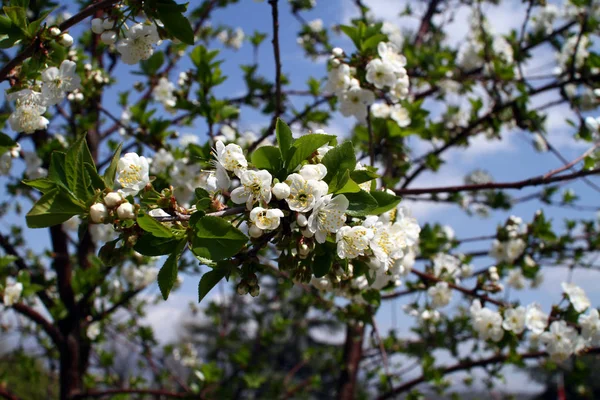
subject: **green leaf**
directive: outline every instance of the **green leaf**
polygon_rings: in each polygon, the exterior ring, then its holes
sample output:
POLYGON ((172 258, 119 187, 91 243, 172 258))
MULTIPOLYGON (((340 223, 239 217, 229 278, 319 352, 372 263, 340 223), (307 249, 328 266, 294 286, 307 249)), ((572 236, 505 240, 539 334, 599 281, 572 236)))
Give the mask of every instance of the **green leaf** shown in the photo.
POLYGON ((191 25, 189 21, 181 12, 180 6, 175 4, 162 4, 160 3, 156 5, 160 19, 163 23, 166 30, 172 35, 186 44, 190 45, 194 45, 194 33, 191 25))
POLYGON ((159 256, 169 254, 177 243, 178 239, 174 237, 167 238, 159 237, 154 236, 148 233, 146 233, 139 238, 134 246, 134 250, 146 256, 159 256))
POLYGON ((3 9, 5 13, 10 19, 15 26, 19 28, 22 32, 26 33, 27 27, 27 22, 26 9, 23 7, 14 6, 10 7, 5 6, 3 9))
POLYGON ((195 235, 192 241, 192 251, 197 255, 201 257, 216 261, 225 259, 235 255, 247 244, 248 238, 240 230, 236 228, 229 222, 221 218, 210 216, 205 216, 200 218, 193 228, 195 235))
POLYGON ((0 256, 0 268, 4 268, 8 266, 18 259, 18 257, 11 255, 3 255, 5 256, 0 256))
POLYGON ((311 265, 312 273, 318 278, 323 276, 327 274, 330 270, 333 263, 334 258, 334 254, 330 249, 325 249, 320 254, 316 254, 311 265))
POLYGON ((84 202, 87 200, 89 194, 87 189, 89 181, 86 176, 84 163, 87 162, 92 165, 94 164, 86 140, 85 135, 82 135, 73 143, 66 153, 65 162, 65 171, 68 188, 76 195, 78 199, 84 202))
POLYGON ((383 213, 393 209, 398 205, 401 200, 401 197, 388 193, 384 191, 371 191, 370 194, 378 203, 377 207, 370 212, 371 215, 379 215, 383 213))
POLYGON ((45 178, 39 178, 41 179, 31 180, 22 180, 23 184, 36 189, 43 193, 47 193, 49 191, 53 189, 57 186, 55 182, 49 179, 45 178))
POLYGON ((278 118, 276 124, 276 134, 277 140, 282 157, 283 160, 287 160, 290 155, 292 145, 294 141, 290 127, 282 120, 278 118))
POLYGON ((310 134, 301 137, 294 141, 289 153, 286 164, 286 168, 289 174, 290 173, 295 170, 296 167, 302 163, 302 161, 307 160, 317 149, 330 142, 336 136, 321 134, 310 134))
POLYGON ((158 274, 158 285, 164 300, 167 300, 170 293, 177 279, 178 263, 181 253, 188 241, 184 239, 185 240, 180 240, 174 251, 169 256, 160 270, 158 274))
POLYGON ((341 171, 347 170, 351 173, 356 168, 356 158, 353 144, 349 140, 340 145, 335 147, 327 152, 323 158, 322 162, 327 168, 328 173, 324 180, 328 183, 341 171))
MULTIPOLYGON (((92 186, 94 189, 98 189, 103 190, 107 187, 104 181, 100 176, 94 166, 86 162, 84 165, 87 173, 91 181, 92 186)), ((93 190, 91 194, 93 195, 93 190)))
POLYGON ((154 53, 149 59, 140 61, 140 67, 146 75, 152 75, 156 74, 164 62, 164 53, 159 51, 154 53))
POLYGON ((48 178, 58 184, 64 187, 64 188, 68 188, 68 186, 65 169, 66 158, 66 154, 62 152, 54 151, 51 155, 51 159, 50 163, 49 168, 48 178))
POLYGON ((0 133, 0 155, 10 150, 16 146, 16 142, 15 142, 7 135, 1 132, 0 133))
POLYGON ((218 282, 226 276, 228 270, 218 268, 207 272, 202 275, 199 285, 198 292, 198 302, 201 302, 203 299, 218 282))
POLYGON ((252 152, 251 157, 251 161, 257 169, 264 169, 272 173, 276 173, 280 171, 283 166, 283 162, 280 150, 274 146, 262 146, 252 152))
MULTIPOLYGON (((361 191, 361 189, 359 185, 350 178, 348 177, 345 181, 342 187, 338 188, 334 193, 338 194, 349 193, 356 193, 361 191)), ((347 170, 345 174, 349 175, 347 170)))
POLYGON ((154 236, 164 238, 170 238, 174 236, 170 229, 165 226, 161 223, 156 220, 148 214, 145 214, 138 216, 137 221, 138 225, 145 231, 150 233, 154 236))
POLYGON ((378 44, 381 42, 386 40, 386 35, 381 34, 377 34, 373 36, 372 36, 361 43, 361 50, 364 51, 372 49, 376 49, 378 44))
POLYGON ((378 208, 378 203, 376 199, 364 190, 359 191, 361 192, 355 193, 347 193, 343 195, 347 197, 349 202, 349 206, 347 212, 348 215, 353 216, 361 216, 370 215, 374 209, 378 208))
POLYGON ((120 143, 114 153, 110 163, 104 173, 103 177, 107 187, 113 188, 117 170, 118 163, 122 149, 123 143, 120 143))
POLYGON ((352 171, 350 175, 353 181, 354 181, 359 184, 373 180, 379 178, 379 175, 376 173, 365 169, 363 170, 356 170, 352 171))
POLYGON ((49 191, 38 200, 26 216, 26 220, 28 228, 44 228, 60 224, 66 221, 70 218, 76 215, 81 214, 87 211, 81 204, 78 204, 76 200, 63 189, 56 188, 49 191))

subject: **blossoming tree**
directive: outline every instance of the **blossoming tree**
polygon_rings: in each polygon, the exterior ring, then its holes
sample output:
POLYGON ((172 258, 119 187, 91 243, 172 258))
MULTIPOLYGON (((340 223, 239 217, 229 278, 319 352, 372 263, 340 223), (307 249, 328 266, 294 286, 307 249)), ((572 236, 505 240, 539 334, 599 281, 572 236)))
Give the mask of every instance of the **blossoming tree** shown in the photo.
MULTIPOLYGON (((581 287, 567 281, 555 288, 563 293, 552 309, 505 294, 508 286, 518 289, 539 284, 546 267, 593 268, 600 238, 595 218, 569 218, 563 229, 552 222, 543 207, 533 215, 508 218, 500 227, 490 223, 488 236, 456 239, 451 228, 412 217, 409 204, 428 202, 452 204, 472 215, 490 214, 529 201, 582 209, 572 190, 557 200, 558 185, 578 181, 596 191, 597 153, 600 120, 586 114, 597 107, 599 59, 592 40, 600 22, 600 6, 589 0, 568 0, 562 5, 526 0, 518 27, 506 35, 496 34, 485 2, 431 0, 399 11, 419 22, 412 30, 372 16, 366 1, 354 0, 359 17, 326 28, 321 20, 306 21, 303 14, 315 7, 315 1, 297 0, 256 3, 271 21, 270 29, 247 38, 241 29, 209 23, 218 9, 238 10, 238 0, 206 0, 182 5, 172 0, 106 0, 82 2, 80 10, 66 1, 68 15, 49 1, 10 0, 0 17, 0 30, 6 103, 1 115, 7 133, 0 133, 0 171, 4 188, 0 249, 2 312, 14 330, 32 336, 58 370, 60 399, 108 398, 122 393, 180 398, 224 398, 230 382, 245 382, 235 396, 262 396, 266 384, 272 397, 324 395, 314 375, 303 381, 297 371, 309 364, 313 374, 332 374, 330 361, 338 357, 334 391, 328 387, 327 395, 349 400, 357 394, 383 400, 430 387, 447 389, 447 374, 547 358, 555 364, 600 350, 600 315, 581 287), (253 354, 272 336, 316 312, 345 328, 344 346, 311 353, 318 365, 299 356, 290 370, 268 377, 248 372, 249 357, 234 353, 234 364, 208 359, 198 362, 195 348, 175 349, 175 359, 194 374, 175 374, 164 360, 174 349, 160 347, 141 317, 150 306, 146 288, 158 285, 162 302, 178 287, 181 273, 195 277, 201 304, 216 285, 232 281, 235 296, 246 296, 242 307, 288 301, 299 311, 279 314, 279 324, 261 325, 253 354), (529 132, 536 150, 557 156, 557 167, 540 175, 528 175, 526 168, 513 180, 497 182, 481 169, 470 174, 462 185, 432 187, 418 184, 422 174, 441 171, 448 152, 472 145, 475 138, 499 139, 514 130, 529 132), (307 57, 325 61, 321 77, 312 77, 306 90, 286 78, 281 48, 281 13, 290 13, 299 23, 298 43, 307 57), (247 40, 254 48, 254 61, 242 68, 246 91, 241 97, 220 96, 218 88, 225 80, 215 42, 239 50, 247 40), (567 160, 546 134, 545 119, 554 106, 567 104, 572 112, 570 140, 588 144, 579 157, 567 160), (383 302, 400 298, 415 321, 410 339, 378 329, 377 311, 383 302), (141 367, 132 369, 129 382, 117 381, 111 372, 118 352, 109 345, 120 338, 138 353, 141 367), (456 46, 448 40, 446 16, 468 12, 468 37, 456 46), (262 114, 265 123, 256 134, 238 129, 246 110, 262 114), (327 125, 334 118, 348 118, 355 126, 346 136, 329 135, 327 125), (531 73, 531 61, 540 48, 554 54, 544 72, 531 73), (131 84, 116 72, 134 68, 141 81, 131 84), (274 63, 274 76, 259 76, 259 64, 274 63), (435 360, 435 349, 452 353, 452 364, 435 360), (195 128, 197 135, 177 139, 177 127, 195 128), (542 188, 518 199, 511 191, 534 187, 542 188), (482 251, 464 250, 465 243, 488 243, 482 251), (417 375, 405 376, 403 365, 416 364, 417 375), (259 48, 269 48, 274 58, 258 57, 259 48), (38 239, 41 231, 49 235, 48 248, 38 239), (534 100, 540 94, 553 98, 544 104, 534 100), (117 90, 118 104, 108 99, 117 90), (30 209, 22 219, 21 207, 30 209)), ((13 400, 17 395, 0 385, 0 395, 13 400)), ((219 335, 240 333, 224 326, 219 335)), ((487 368, 494 377, 501 369, 487 368)))

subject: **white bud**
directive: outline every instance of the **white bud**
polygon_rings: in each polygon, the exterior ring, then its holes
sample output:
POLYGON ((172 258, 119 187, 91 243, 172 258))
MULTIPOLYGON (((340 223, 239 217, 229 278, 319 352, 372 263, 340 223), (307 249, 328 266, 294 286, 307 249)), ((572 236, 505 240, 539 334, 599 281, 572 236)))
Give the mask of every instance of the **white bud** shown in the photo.
POLYGON ((249 234, 252 238, 256 238, 260 237, 263 233, 263 230, 257 227, 256 225, 252 224, 249 229, 249 234))
POLYGON ((106 31, 101 34, 101 40, 104 44, 109 45, 114 44, 117 40, 117 36, 116 32, 112 31, 106 31))
POLYGON ((312 232, 308 229, 305 229, 301 231, 302 235, 307 238, 312 238, 314 236, 314 232, 312 232))
POLYGON ((589 116, 585 119, 585 124, 589 131, 590 130, 592 132, 597 132, 599 129, 600 124, 596 118, 589 116))
POLYGON ((61 30, 57 27, 51 27, 49 30, 50 35, 54 37, 55 37, 61 34, 61 30))
POLYGON ((303 244, 299 246, 298 254, 302 257, 307 257, 310 252, 310 248, 307 244, 303 243, 303 244))
POLYGON ((332 54, 336 57, 340 57, 343 56, 344 52, 342 48, 337 47, 332 50, 332 54))
POLYGON ((303 214, 298 214, 296 220, 297 224, 301 227, 305 227, 308 225, 308 221, 307 217, 303 214))
POLYGON ((122 203, 117 209, 117 214, 120 220, 121 219, 135 219, 135 209, 133 204, 129 203, 122 203))
POLYGON ((103 24, 103 20, 100 18, 93 18, 91 22, 91 29, 93 33, 100 34, 104 31, 103 24))
POLYGON ((105 220, 108 216, 108 210, 104 204, 100 203, 96 203, 90 207, 90 217, 93 223, 104 223, 105 220))
POLYGON ((277 183, 273 186, 272 191, 273 195, 279 200, 281 200, 289 197, 290 195, 290 188, 286 183, 280 182, 281 183, 277 183))
POLYGON ((123 200, 123 198, 121 194, 117 192, 112 192, 107 194, 104 198, 104 204, 109 208, 113 208, 120 204, 123 200))
POLYGON ((74 39, 73 41, 73 37, 66 33, 63 33, 58 39, 59 44, 60 44, 65 47, 69 47, 73 45, 74 39))
POLYGON ((115 24, 115 21, 107 18, 107 19, 104 20, 102 24, 102 28, 105 30, 109 30, 113 28, 115 24))

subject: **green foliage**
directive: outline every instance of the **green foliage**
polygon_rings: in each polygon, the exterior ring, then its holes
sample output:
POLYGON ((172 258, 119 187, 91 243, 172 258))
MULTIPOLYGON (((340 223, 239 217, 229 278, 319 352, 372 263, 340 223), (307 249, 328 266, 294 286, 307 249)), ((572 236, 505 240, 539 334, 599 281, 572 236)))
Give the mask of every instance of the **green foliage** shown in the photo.
POLYGON ((248 237, 230 223, 221 218, 210 216, 205 216, 200 218, 193 228, 194 234, 192 241, 192 251, 198 256, 210 260, 217 261, 229 258, 235 255, 245 246, 248 241, 248 237))
POLYGON ((26 220, 28 228, 44 228, 63 223, 74 216, 85 212, 88 210, 69 193, 63 189, 57 187, 46 192, 34 205, 26 216, 26 220))

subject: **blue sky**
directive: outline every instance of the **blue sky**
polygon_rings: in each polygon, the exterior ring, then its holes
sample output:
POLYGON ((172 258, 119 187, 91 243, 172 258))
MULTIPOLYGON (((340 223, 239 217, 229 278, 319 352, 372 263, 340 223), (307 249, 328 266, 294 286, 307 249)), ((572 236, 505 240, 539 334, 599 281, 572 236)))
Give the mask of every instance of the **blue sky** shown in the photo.
MULTIPOLYGON (((457 149, 447 152, 445 158, 446 163, 438 174, 426 173, 412 183, 411 187, 430 187, 462 183, 463 177, 473 169, 485 169, 498 181, 515 181, 542 174, 562 165, 552 154, 534 152, 529 134, 517 130, 504 133, 501 141, 474 140, 471 147, 466 150, 457 149)), ((406 202, 421 224, 438 222, 452 226, 458 238, 490 234, 512 214, 520 216, 526 221, 530 220, 538 208, 542 208, 560 227, 564 218, 594 218, 596 213, 549 207, 532 202, 519 205, 509 212, 494 212, 487 220, 467 215, 456 206, 427 203, 412 204, 406 202)), ((286 2, 281 1, 280 34, 283 70, 293 83, 290 88, 305 89, 309 76, 320 78, 326 75, 326 66, 323 60, 313 62, 305 58, 295 38, 301 26, 289 12, 286 2)), ((239 4, 214 13, 213 26, 225 25, 242 28, 248 36, 257 30, 271 34, 270 6, 266 3, 257 3, 251 0, 241 0, 239 4)), ((159 337, 166 341, 175 337, 174 324, 162 324, 166 316, 173 320, 184 315, 186 305, 196 299, 198 277, 185 277, 182 289, 170 297, 168 301, 155 307, 147 319, 157 328, 159 337)), ((238 52, 224 48, 219 58, 225 60, 222 69, 229 79, 215 91, 217 96, 235 97, 246 93, 239 65, 253 63, 252 46, 247 41, 238 52)), ((563 121, 571 112, 566 108, 556 107, 549 116, 547 127, 550 142, 556 146, 567 159, 575 158, 588 148, 585 144, 576 143, 571 139, 574 132, 563 121)), ((526 304, 532 301, 539 301, 546 310, 561 297, 560 282, 567 278, 567 268, 548 268, 544 282, 538 289, 510 293, 510 299, 518 298, 526 304)), ((359 14, 352 0, 317 0, 317 8, 302 14, 306 20, 321 18, 327 28, 359 14)), ((521 1, 511 1, 500 7, 488 7, 496 33, 506 33, 511 28, 520 27, 524 13, 521 1)), ((401 334, 408 332, 413 320, 405 316, 401 309, 407 298, 382 305, 377 317, 380 329, 384 331, 392 327, 392 314, 396 315, 395 326, 401 334)), ((400 8, 398 0, 365 0, 376 16, 398 24, 403 29, 414 29, 419 22, 416 18, 399 18, 394 15, 400 8)), ((121 65, 116 70, 117 84, 106 93, 104 106, 117 116, 122 112, 116 105, 116 92, 130 89, 132 81, 140 78, 129 73, 137 68, 121 65)), ((600 292, 594 287, 598 272, 576 270, 572 280, 586 290, 594 305, 600 304, 600 292)), ((255 130, 268 125, 269 119, 248 108, 241 108, 240 131, 255 130)), ((260 48, 260 75, 274 76, 274 65, 269 37, 260 48)), ((459 43, 466 33, 468 11, 459 12, 454 23, 450 24, 450 42, 459 43)), ((354 123, 353 119, 337 115, 325 131, 343 137, 348 135, 354 123)), ((598 194, 582 183, 565 185, 573 189, 585 205, 597 205, 598 194)), ((531 69, 546 65, 552 56, 548 49, 540 49, 527 67, 531 69)), ((180 134, 193 133, 202 141, 206 139, 206 125, 198 120, 194 127, 180 128, 180 134)), ((48 245, 47 232, 27 230, 26 239, 48 245)), ((347 40, 332 33, 334 43, 348 51, 353 51, 352 44, 347 40)), ((10 214, 2 219, 3 226, 9 223, 24 224, 23 215, 10 214)), ((487 241, 463 247, 465 251, 490 248, 487 241)), ((491 259, 479 259, 474 262, 475 270, 493 264, 491 259)), ((187 68, 187 61, 169 75, 172 81, 176 81, 179 71, 187 68)), ((423 144, 413 140, 417 156, 428 149, 423 144)), ((510 192, 518 197, 536 191, 535 189, 510 192)), ((537 105, 545 102, 550 98, 544 95, 544 99, 534 99, 537 105)), ((210 47, 223 48, 215 40, 210 47)), ((157 294, 159 288, 153 287, 150 291, 157 294)), ((433 115, 438 110, 432 104, 433 115)), ((442 311, 453 310, 451 305, 442 311)), ((79 30, 75 29, 72 34, 76 36, 79 30)), ((6 233, 6 228, 0 228, 1 232, 6 233)), ((418 4, 415 9, 422 12, 418 4)), ((21 168, 18 164, 13 172, 21 168)), ((598 183, 598 178, 590 178, 598 183)), ((6 181, 0 178, 0 184, 6 181)))

